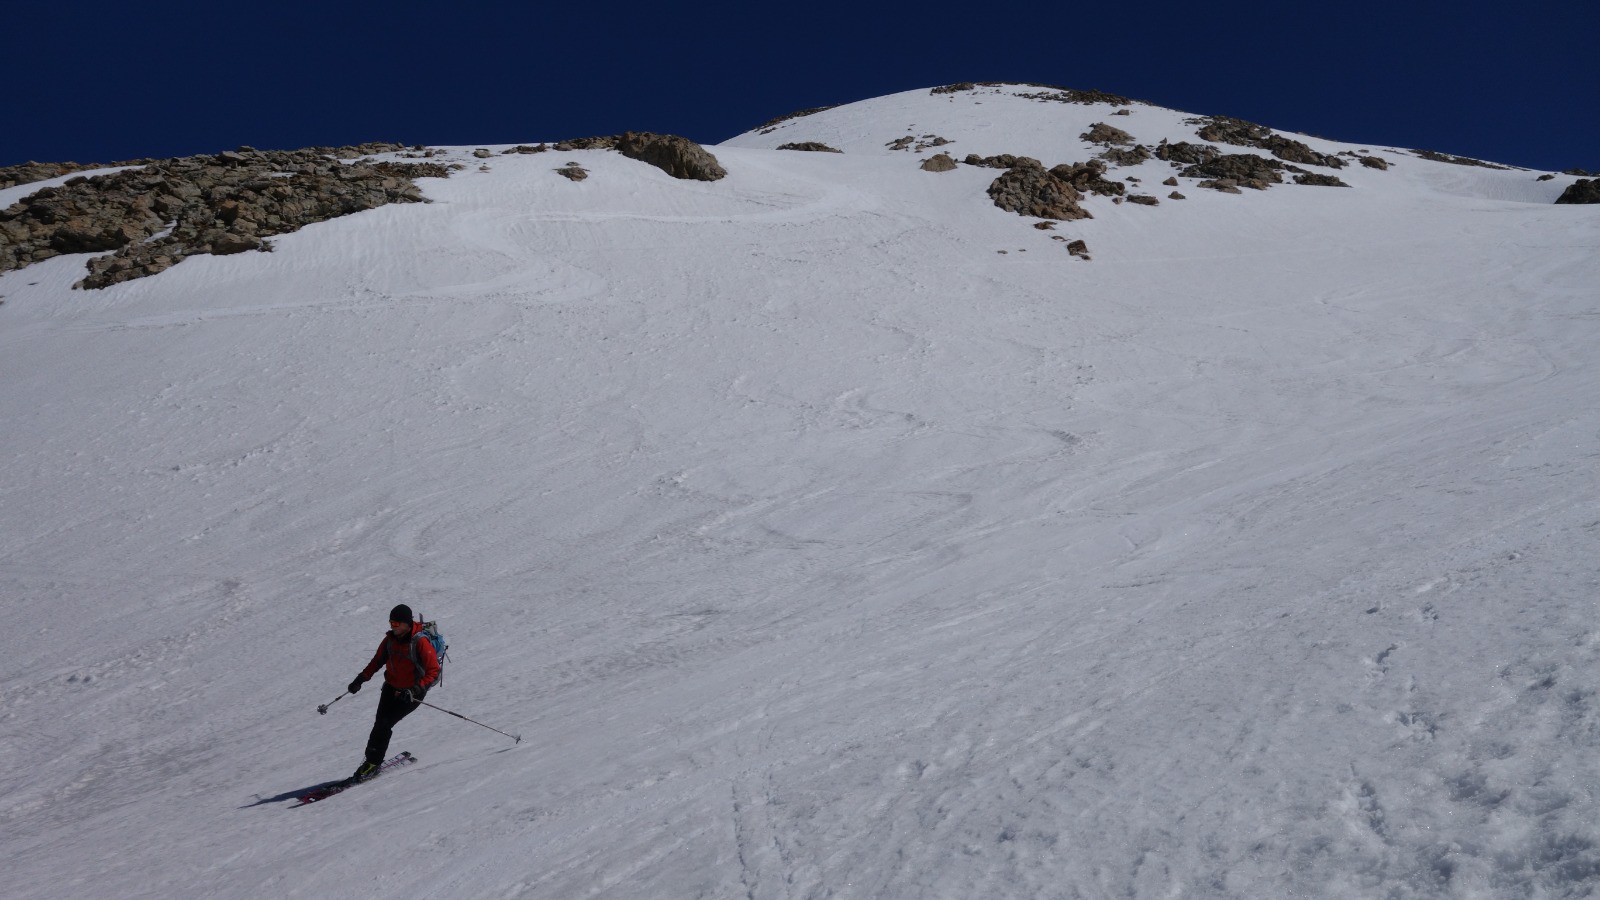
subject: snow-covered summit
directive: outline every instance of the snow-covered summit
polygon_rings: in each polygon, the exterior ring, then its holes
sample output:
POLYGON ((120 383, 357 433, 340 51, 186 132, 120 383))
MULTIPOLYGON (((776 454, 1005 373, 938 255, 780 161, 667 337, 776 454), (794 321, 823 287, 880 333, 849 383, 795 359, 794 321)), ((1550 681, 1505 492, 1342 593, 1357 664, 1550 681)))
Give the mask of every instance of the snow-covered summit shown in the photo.
POLYGON ((728 176, 692 182, 605 150, 436 149, 455 175, 419 180, 429 203, 384 206, 277 236, 272 252, 193 257, 154 276, 83 292, 84 253, 0 274, 0 814, 0 862, 7 898, 460 895, 466 897, 1565 897, 1599 888, 1600 629, 1594 626, 1600 321, 1597 208, 1550 205, 1562 181, 1291 135, 1319 153, 1381 155, 1391 167, 1342 166, 1348 189, 1291 184, 1235 195, 1202 188, 1164 159, 1106 171, 1187 195, 1154 207, 1089 195, 1090 219, 1052 223, 995 208, 986 166, 923 171, 930 155, 1031 155, 1050 167, 1106 150, 1078 136, 1102 122, 1146 145, 1200 141, 1188 112, 1022 97, 1041 88, 978 86, 958 93, 910 92, 794 118, 712 148, 728 176), (450 680, 429 701, 524 738, 520 744, 427 708, 401 723, 394 744, 420 763, 309 808, 287 809, 294 795, 353 770, 372 720, 370 689, 316 714, 367 663, 397 602, 440 622, 451 641, 450 680), (810 140, 844 153, 777 151, 810 140))

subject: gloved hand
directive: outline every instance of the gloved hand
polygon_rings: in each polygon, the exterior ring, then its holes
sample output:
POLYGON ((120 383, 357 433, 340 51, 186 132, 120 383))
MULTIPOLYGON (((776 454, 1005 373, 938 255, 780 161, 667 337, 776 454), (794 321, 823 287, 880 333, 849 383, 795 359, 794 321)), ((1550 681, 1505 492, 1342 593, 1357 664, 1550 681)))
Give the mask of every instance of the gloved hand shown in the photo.
POLYGON ((427 689, 422 687, 413 687, 401 691, 400 696, 409 703, 416 704, 420 704, 427 693, 427 689))
POLYGON ((359 692, 363 683, 362 679, 358 677, 351 682, 347 687, 348 692, 352 694, 359 692))

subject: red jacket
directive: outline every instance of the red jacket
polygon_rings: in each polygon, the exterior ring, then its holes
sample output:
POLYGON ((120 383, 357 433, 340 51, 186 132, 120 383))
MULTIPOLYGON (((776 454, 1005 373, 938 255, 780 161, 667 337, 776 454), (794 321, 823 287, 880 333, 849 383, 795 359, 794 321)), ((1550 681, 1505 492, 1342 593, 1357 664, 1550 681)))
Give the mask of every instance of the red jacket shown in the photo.
POLYGON ((397 689, 417 687, 427 688, 432 686, 439 677, 440 667, 435 650, 430 641, 417 634, 418 625, 414 623, 412 635, 406 638, 395 638, 391 632, 386 634, 370 663, 361 673, 360 680, 364 682, 370 679, 380 667, 385 668, 385 682, 397 689), (420 679, 416 670, 418 662, 423 670, 420 679))

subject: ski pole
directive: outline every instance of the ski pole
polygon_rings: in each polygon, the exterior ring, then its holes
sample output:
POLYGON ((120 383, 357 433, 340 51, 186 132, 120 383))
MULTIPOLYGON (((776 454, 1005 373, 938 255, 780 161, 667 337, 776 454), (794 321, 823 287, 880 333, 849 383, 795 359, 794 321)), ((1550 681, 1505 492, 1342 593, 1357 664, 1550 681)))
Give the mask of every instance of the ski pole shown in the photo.
POLYGON ((317 706, 319 714, 325 715, 330 707, 347 694, 342 694, 329 703, 317 706))
POLYGON ((471 719, 463 715, 434 705, 425 701, 417 701, 422 705, 429 707, 467 721, 508 737, 513 737, 515 743, 520 743, 520 735, 513 735, 471 719))

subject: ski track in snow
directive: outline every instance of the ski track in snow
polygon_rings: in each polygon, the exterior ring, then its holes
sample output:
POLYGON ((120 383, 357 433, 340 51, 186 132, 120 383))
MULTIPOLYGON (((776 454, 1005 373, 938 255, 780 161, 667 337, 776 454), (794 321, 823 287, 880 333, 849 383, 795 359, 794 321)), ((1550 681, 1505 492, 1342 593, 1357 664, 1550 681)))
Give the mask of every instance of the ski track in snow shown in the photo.
MULTIPOLYGON (((477 897, 1572 897, 1600 886, 1594 743, 1600 728, 1595 415, 1600 223, 1588 209, 1554 207, 1531 173, 1465 170, 1372 147, 1394 170, 1343 172, 1354 191, 1283 186, 1237 198, 1201 190, 1152 210, 1089 200, 1096 217, 1053 232, 1090 240, 1092 264, 987 202, 987 169, 932 175, 884 144, 906 133, 943 133, 953 154, 1015 152, 1068 162, 1089 122, 1112 121, 1144 141, 1194 139, 1177 112, 1043 104, 983 91, 976 104, 920 91, 840 108, 714 148, 731 175, 717 184, 684 183, 611 153, 506 156, 426 186, 434 204, 384 208, 279 237, 276 253, 191 259, 160 276, 93 293, 70 291, 84 258, 55 259, 0 278, 1 591, 10 635, 0 669, 0 854, 9 896, 382 896, 395 891, 477 897), (432 702, 524 736, 521 745, 424 708, 399 725, 393 746, 423 760, 397 776, 295 811, 290 798, 353 769, 370 725, 374 690, 314 714, 368 659, 397 601, 443 621, 454 661, 432 702), (846 155, 771 151, 786 140, 825 140, 846 155), (573 158, 592 172, 581 186, 549 173, 573 158)), ((1152 186, 1172 170, 1153 162, 1133 171, 1152 186)))

